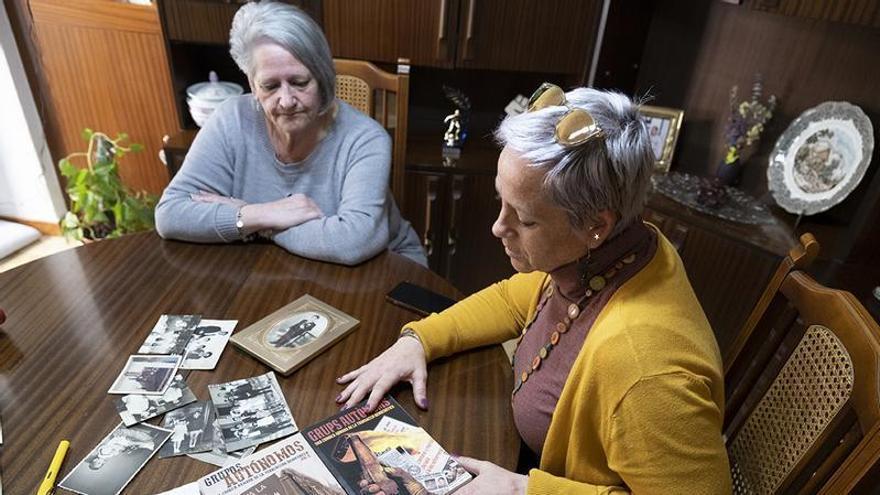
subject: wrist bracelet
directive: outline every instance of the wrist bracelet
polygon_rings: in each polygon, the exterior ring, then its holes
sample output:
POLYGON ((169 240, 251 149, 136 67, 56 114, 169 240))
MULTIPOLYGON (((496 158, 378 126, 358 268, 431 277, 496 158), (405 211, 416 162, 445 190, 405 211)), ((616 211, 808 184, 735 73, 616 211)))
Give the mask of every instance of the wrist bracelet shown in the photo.
POLYGON ((256 236, 255 232, 249 235, 244 235, 243 210, 243 206, 238 209, 236 216, 235 225, 238 232, 239 237, 243 242, 247 242, 252 241, 256 236))
POLYGON ((413 330, 409 328, 405 328, 400 334, 398 340, 405 337, 409 337, 413 338, 419 342, 420 344, 422 343, 420 338, 417 333, 413 330))

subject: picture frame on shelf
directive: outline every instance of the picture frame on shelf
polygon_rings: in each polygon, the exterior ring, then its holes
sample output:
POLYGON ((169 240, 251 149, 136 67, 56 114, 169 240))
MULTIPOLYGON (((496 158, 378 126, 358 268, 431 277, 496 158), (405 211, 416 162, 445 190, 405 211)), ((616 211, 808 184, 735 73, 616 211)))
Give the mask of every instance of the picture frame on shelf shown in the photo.
POLYGON ((648 132, 655 161, 654 172, 666 174, 670 169, 682 122, 684 111, 680 109, 647 105, 640 105, 639 110, 648 132))

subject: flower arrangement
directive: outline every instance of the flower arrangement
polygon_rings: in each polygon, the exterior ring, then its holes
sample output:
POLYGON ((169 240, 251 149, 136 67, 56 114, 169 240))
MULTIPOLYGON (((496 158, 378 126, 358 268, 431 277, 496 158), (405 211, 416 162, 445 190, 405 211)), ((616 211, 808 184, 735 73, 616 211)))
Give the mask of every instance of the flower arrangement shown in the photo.
POLYGON ((100 239, 150 229, 155 225, 153 213, 157 198, 142 192, 134 192, 124 186, 119 176, 118 162, 126 153, 142 151, 143 147, 139 144, 124 145, 129 137, 125 134, 120 134, 114 139, 103 133, 85 129, 82 137, 88 141, 88 151, 73 153, 59 161, 59 168, 67 183, 66 191, 70 199, 70 209, 60 222, 62 233, 69 239, 100 239), (71 161, 75 158, 84 158, 87 166, 77 167, 71 161))
POLYGON ((763 94, 763 87, 761 75, 756 73, 752 88, 751 99, 746 101, 737 101, 738 86, 734 85, 730 92, 730 115, 726 124, 725 135, 727 148, 723 164, 730 165, 738 162, 745 152, 749 150, 758 142, 766 124, 772 117, 777 102, 776 95, 770 95, 766 102, 761 101, 763 94))

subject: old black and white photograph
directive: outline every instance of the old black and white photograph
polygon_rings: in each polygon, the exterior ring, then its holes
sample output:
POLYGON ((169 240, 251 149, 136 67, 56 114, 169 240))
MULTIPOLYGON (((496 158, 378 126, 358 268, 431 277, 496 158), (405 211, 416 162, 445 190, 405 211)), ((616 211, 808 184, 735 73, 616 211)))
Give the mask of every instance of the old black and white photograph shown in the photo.
POLYGON ((267 364, 273 369, 285 376, 290 374, 356 328, 359 322, 352 316, 307 294, 291 302, 232 336, 230 341, 267 364))
POLYGON ((210 370, 215 368, 225 347, 237 324, 237 320, 202 320, 199 325, 194 331, 184 353, 184 358, 181 364, 182 369, 210 370))
POLYGON ((77 493, 91 495, 114 495, 118 494, 171 435, 172 431, 146 424, 140 424, 129 427, 120 424, 108 435, 59 483, 59 487, 77 493))
POLYGON ((125 425, 129 426, 160 415, 166 412, 196 401, 196 397, 188 386, 182 374, 177 373, 165 393, 159 396, 155 395, 129 394, 116 400, 115 405, 125 425))
POLYGON ((210 401, 199 401, 166 413, 162 426, 171 431, 172 435, 159 452, 159 457, 163 458, 187 454, 193 452, 203 452, 212 450, 213 446, 214 408, 210 401))
POLYGON ((132 355, 107 393, 115 394, 161 395, 166 392, 176 373, 182 358, 180 355, 170 356, 148 356, 132 355))
POLYGON ((270 345, 277 348, 293 348, 306 345, 312 342, 326 331, 328 327, 329 321, 328 317, 320 312, 310 311, 296 314, 279 322, 270 329, 266 336, 267 342, 270 345))
POLYGON ((226 447, 219 425, 215 417, 212 430, 213 442, 213 447, 211 451, 205 452, 187 454, 188 456, 203 462, 220 467, 225 467, 236 462, 242 458, 251 454, 256 450, 256 446, 253 446, 233 452, 227 452, 226 447))
POLYGON ((289 435, 298 430, 273 372, 255 377, 219 384, 209 385, 209 391, 214 404, 218 421, 227 451, 231 452, 289 435))
POLYGON ((201 321, 201 315, 170 315, 166 314, 161 316, 138 351, 138 354, 178 355, 183 353, 195 329, 201 321))

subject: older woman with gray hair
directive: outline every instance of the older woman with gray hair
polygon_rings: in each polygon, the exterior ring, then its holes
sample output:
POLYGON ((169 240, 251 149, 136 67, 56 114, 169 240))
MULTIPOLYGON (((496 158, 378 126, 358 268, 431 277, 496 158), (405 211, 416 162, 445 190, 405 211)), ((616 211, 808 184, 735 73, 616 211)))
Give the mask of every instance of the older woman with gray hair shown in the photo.
POLYGON ((182 167, 166 189, 156 209, 156 226, 161 237, 196 242, 230 242, 248 239, 257 234, 265 236, 295 255, 350 265, 359 263, 388 248, 425 266, 426 258, 414 230, 401 216, 388 188, 391 154, 390 136, 379 124, 335 97, 335 69, 327 41, 317 24, 298 8, 282 3, 266 1, 244 5, 235 15, 230 34, 231 56, 247 76, 252 93, 225 101, 201 129, 187 154, 182 167))
POLYGON ((722 438, 723 376, 720 355, 714 335, 694 294, 676 250, 658 230, 640 219, 653 162, 649 139, 635 103, 621 94, 582 88, 567 93, 546 83, 533 96, 527 113, 505 119, 495 133, 502 146, 495 183, 503 205, 493 228, 518 274, 478 292, 445 311, 405 325, 397 342, 369 363, 337 379, 347 386, 336 399, 348 407, 365 398, 370 408, 398 381, 411 382, 417 404, 426 409, 426 362, 458 352, 516 338, 513 366, 512 413, 524 446, 520 474, 507 471, 489 462, 460 457, 461 464, 478 475, 460 494, 501 493, 731 493, 731 484, 727 456, 722 438))

